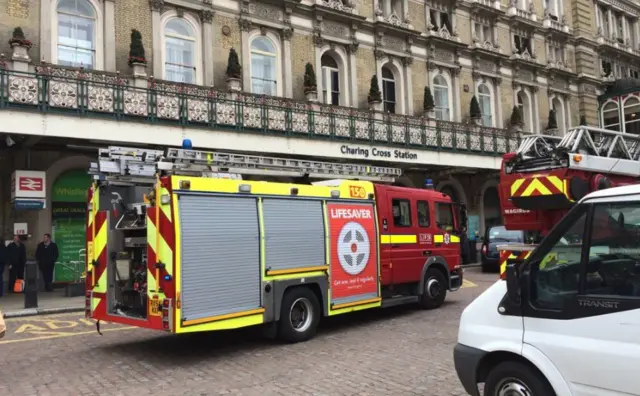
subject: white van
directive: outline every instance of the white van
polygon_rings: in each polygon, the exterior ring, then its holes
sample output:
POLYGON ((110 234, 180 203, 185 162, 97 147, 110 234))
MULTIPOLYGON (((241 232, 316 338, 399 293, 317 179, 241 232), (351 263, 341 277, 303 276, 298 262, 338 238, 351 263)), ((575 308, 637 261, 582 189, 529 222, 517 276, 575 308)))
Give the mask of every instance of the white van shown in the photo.
POLYGON ((466 391, 473 396, 480 396, 478 385, 484 383, 484 396, 619 396, 640 395, 640 185, 613 188, 592 193, 581 200, 548 235, 523 263, 507 265, 506 281, 497 281, 466 308, 461 317, 458 339, 454 352, 456 372, 466 391))

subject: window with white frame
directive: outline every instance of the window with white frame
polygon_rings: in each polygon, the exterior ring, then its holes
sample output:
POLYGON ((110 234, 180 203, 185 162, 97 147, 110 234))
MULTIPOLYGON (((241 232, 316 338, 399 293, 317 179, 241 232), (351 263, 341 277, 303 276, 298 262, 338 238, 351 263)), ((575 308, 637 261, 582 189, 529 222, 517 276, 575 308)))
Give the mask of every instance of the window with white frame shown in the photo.
POLYGON ((531 43, 531 39, 526 35, 521 33, 522 34, 514 34, 514 45, 518 54, 523 55, 526 53, 531 56, 533 55, 531 43))
POLYGON ((277 54, 276 47, 269 37, 263 36, 257 36, 251 42, 251 85, 252 93, 273 96, 277 95, 277 54))
POLYGON ((624 103, 624 125, 625 129, 624 132, 629 133, 640 135, 640 101, 637 97, 633 96, 629 96, 624 103))
POLYGON ((558 21, 562 13, 562 0, 544 0, 544 7, 547 12, 552 20, 558 21))
POLYGON ((548 60, 554 63, 559 63, 564 64, 564 49, 563 45, 557 42, 552 41, 548 41, 547 45, 548 55, 548 60))
POLYGON ((433 79, 433 89, 434 93, 435 115, 437 120, 444 121, 451 121, 450 103, 449 101, 450 89, 448 81, 443 75, 436 75, 433 79))
POLYGON ((391 113, 396 113, 397 98, 396 97, 396 84, 393 72, 386 66, 382 66, 382 79, 383 97, 384 111, 391 113))
POLYGON ((96 40, 96 11, 91 3, 86 0, 59 0, 57 8, 57 63, 64 66, 81 67, 92 69, 95 67, 96 40))
POLYGON ((493 44, 494 42, 493 31, 493 27, 489 19, 476 16, 473 25, 474 30, 473 33, 474 39, 476 39, 482 43, 489 42, 493 44))
POLYGON ((602 120, 603 128, 616 131, 621 131, 620 124, 620 119, 618 105, 616 102, 610 101, 606 102, 602 109, 602 120))
POLYGON ((608 61, 603 59, 602 61, 601 59, 601 72, 603 77, 608 77, 612 74, 613 70, 613 68, 611 62, 608 61))
POLYGON ((452 29, 450 15, 447 7, 439 5, 436 7, 429 9, 429 17, 432 28, 430 28, 434 31, 440 31, 444 27, 447 31, 451 33, 452 29))
POLYGON ((192 84, 196 84, 196 38, 194 30, 190 23, 183 18, 175 17, 170 19, 165 23, 164 30, 164 41, 165 45, 164 64, 164 78, 170 81, 192 84))
POLYGON ((338 63, 336 62, 335 58, 328 54, 323 54, 321 58, 322 78, 323 95, 322 95, 324 103, 336 105, 340 105, 340 76, 338 63))
POLYGON ((482 122, 483 126, 488 127, 493 127, 493 116, 492 95, 491 90, 486 83, 479 83, 477 90, 477 96, 482 116, 482 122))
POLYGON ((610 37, 611 31, 610 26, 607 9, 601 5, 597 5, 597 22, 600 29, 604 37, 610 37))
POLYGON ((520 90, 517 95, 517 106, 520 112, 524 125, 524 131, 529 132, 533 132, 532 108, 532 104, 530 98, 524 90, 520 90))

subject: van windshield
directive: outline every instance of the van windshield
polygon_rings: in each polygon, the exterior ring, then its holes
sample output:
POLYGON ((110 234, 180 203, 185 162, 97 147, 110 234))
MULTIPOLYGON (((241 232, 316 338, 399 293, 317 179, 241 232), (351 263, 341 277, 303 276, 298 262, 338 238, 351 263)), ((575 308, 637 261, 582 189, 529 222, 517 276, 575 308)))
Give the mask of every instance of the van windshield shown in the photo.
POLYGON ((516 242, 520 243, 524 242, 524 233, 521 231, 512 231, 508 230, 503 226, 497 226, 489 228, 488 237, 489 242, 516 242))

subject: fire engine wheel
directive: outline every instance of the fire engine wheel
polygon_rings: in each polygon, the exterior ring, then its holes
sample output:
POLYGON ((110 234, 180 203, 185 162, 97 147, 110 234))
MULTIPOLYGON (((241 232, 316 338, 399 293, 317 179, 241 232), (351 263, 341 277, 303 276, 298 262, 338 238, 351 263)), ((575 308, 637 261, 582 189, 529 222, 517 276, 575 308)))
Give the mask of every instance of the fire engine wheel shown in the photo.
POLYGON ((421 307, 425 309, 432 309, 439 308, 444 302, 448 290, 447 281, 443 273, 439 270, 435 268, 430 268, 426 274, 424 282, 424 287, 420 302, 421 307))
POLYGON ((485 383, 484 392, 484 396, 555 396, 553 389, 544 376, 535 369, 522 363, 514 361, 508 361, 499 364, 489 372, 485 383))
POLYGON ((314 293, 308 287, 296 287, 286 292, 282 302, 278 331, 278 335, 281 340, 292 343, 306 341, 314 336, 320 319, 320 307, 317 299, 314 293))

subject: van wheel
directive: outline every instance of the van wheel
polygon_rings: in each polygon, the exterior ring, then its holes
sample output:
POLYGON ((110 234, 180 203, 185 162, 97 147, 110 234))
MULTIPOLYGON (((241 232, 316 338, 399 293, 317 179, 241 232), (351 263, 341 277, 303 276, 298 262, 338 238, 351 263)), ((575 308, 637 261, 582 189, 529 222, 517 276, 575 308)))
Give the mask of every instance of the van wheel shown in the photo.
POLYGON ((443 273, 439 270, 435 268, 430 268, 427 272, 425 278, 423 292, 420 298, 419 304, 424 309, 432 309, 439 308, 444 302, 448 290, 447 281, 443 273))
POLYGON ((519 362, 512 361, 508 361, 499 364, 490 372, 486 380, 484 390, 484 396, 555 396, 553 389, 546 379, 536 370, 531 367, 519 362))
POLYGON ((283 298, 278 326, 278 335, 281 340, 293 343, 305 341, 309 340, 315 335, 320 318, 320 308, 319 303, 314 293, 308 287, 296 287, 287 291, 283 298))

